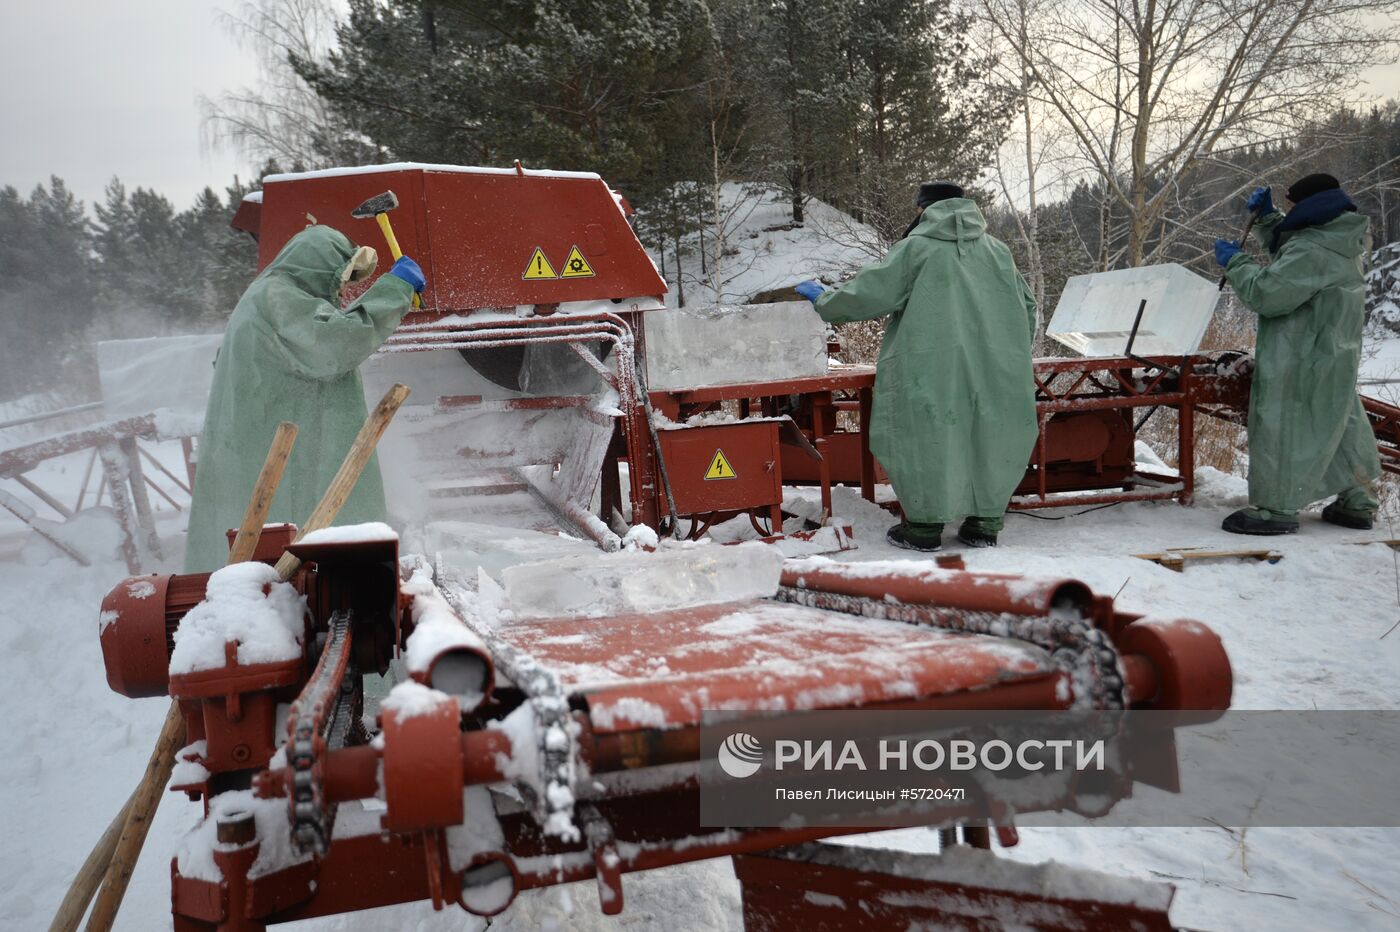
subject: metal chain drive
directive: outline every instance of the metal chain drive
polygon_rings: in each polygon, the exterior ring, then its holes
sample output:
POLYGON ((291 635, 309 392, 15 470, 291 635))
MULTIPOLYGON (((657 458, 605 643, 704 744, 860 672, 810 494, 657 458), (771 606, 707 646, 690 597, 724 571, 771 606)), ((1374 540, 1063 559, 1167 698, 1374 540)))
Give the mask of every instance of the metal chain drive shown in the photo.
POLYGON ((869 617, 932 626, 951 631, 1014 639, 1028 642, 1049 652, 1053 663, 1069 675, 1073 689, 1072 708, 1119 710, 1126 708, 1125 689, 1126 681, 1116 649, 1105 633, 1094 626, 1075 609, 1056 607, 1046 616, 1026 616, 989 612, 963 611, 926 606, 885 603, 855 596, 783 586, 777 593, 778 600, 869 617))
POLYGON ((324 854, 328 850, 335 812, 325 799, 322 753, 326 748, 342 746, 353 724, 354 680, 345 676, 349 668, 352 613, 346 609, 334 613, 329 621, 325 646, 311 678, 291 706, 288 717, 289 738, 287 758, 293 774, 290 798, 293 847, 300 853, 324 854))
POLYGON ((539 746, 540 773, 539 784, 544 790, 540 799, 535 800, 535 808, 543 814, 546 830, 567 837, 575 833, 574 822, 573 784, 578 772, 576 743, 571 736, 572 720, 566 692, 553 671, 542 665, 532 656, 501 640, 490 627, 474 623, 474 615, 464 603, 463 593, 470 590, 435 560, 433 567, 434 582, 463 623, 486 643, 498 671, 503 674, 525 694, 534 713, 539 746))

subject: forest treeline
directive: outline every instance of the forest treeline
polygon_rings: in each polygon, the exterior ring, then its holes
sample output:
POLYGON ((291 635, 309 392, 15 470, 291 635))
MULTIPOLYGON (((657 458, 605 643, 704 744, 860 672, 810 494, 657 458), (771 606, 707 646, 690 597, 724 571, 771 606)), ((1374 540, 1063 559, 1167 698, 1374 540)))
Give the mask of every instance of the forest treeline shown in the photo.
MULTIPOLYGON (((534 0, 350 0, 347 8, 322 0, 251 0, 229 13, 229 26, 257 52, 258 70, 247 85, 205 103, 209 137, 239 147, 257 173, 398 160, 597 171, 635 205, 637 233, 674 280, 730 248, 719 190, 727 182, 753 183, 801 225, 815 197, 855 218, 875 254, 907 226, 918 182, 943 177, 967 185, 1047 305, 1070 275, 1142 262, 1180 261, 1210 273, 1209 243, 1243 224, 1242 197, 1255 183, 1285 184, 1307 171, 1329 170, 1343 180, 1371 219, 1377 244, 1400 239, 1400 105, 1364 103, 1352 93, 1361 67, 1395 54, 1396 36, 1373 17, 1395 12, 1400 0, 1349 3, 1344 12, 1303 0, 1203 5, 1175 16, 1124 0, 534 0)), ((255 244, 227 224, 252 180, 206 189, 185 209, 155 191, 111 182, 100 202, 85 206, 58 177, 27 192, 0 187, 0 259, 13 281, 0 295, 0 398, 71 375, 64 363, 85 342, 118 334, 217 329, 254 272, 255 244)))

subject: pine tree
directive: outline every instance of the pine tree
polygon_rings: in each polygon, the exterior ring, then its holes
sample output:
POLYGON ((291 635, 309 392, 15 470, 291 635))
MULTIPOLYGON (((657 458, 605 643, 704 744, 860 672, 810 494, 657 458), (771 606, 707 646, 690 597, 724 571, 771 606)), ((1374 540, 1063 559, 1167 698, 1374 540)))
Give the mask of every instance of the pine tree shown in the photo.
POLYGON ((972 21, 949 0, 857 0, 849 5, 849 29, 846 48, 850 86, 860 114, 855 124, 855 159, 835 185, 834 198, 891 238, 906 226, 915 211, 913 200, 919 182, 948 178, 971 190, 1004 137, 1014 104, 1007 96, 985 89, 986 64, 971 54, 967 38, 972 21))
POLYGON ((399 158, 418 161, 497 165, 519 158, 528 165, 597 171, 630 192, 663 189, 658 168, 679 136, 698 140, 698 127, 685 124, 677 98, 698 97, 712 36, 708 11, 702 0, 526 0, 435 2, 352 0, 347 20, 338 31, 339 49, 326 63, 295 61, 298 71, 366 140, 399 158))
POLYGON ((853 3, 848 0, 745 0, 734 20, 759 39, 749 50, 756 58, 749 63, 745 84, 754 126, 762 128, 762 141, 755 146, 759 177, 777 184, 790 204, 793 222, 803 222, 806 199, 823 192, 827 181, 836 176, 847 159, 857 113, 851 89, 851 74, 841 50, 850 36, 853 3))
POLYGON ((94 268, 90 246, 91 229, 83 207, 60 178, 52 177, 49 186, 38 185, 26 201, 13 186, 0 189, 0 264, 7 272, 6 288, 0 295, 0 397, 11 397, 60 384, 66 379, 63 364, 75 340, 89 326, 94 316, 94 268))

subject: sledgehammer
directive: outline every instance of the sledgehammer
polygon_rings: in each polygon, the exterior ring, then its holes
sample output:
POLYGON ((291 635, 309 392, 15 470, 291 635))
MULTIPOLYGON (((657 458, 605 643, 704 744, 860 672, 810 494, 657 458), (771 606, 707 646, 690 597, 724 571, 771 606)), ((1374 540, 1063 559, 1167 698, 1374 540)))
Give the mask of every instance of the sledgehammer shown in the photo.
MULTIPOLYGON (((387 214, 399 206, 399 200, 391 189, 366 200, 351 212, 351 216, 356 219, 368 219, 372 217, 377 221, 395 262, 403 256, 387 214)), ((422 305, 419 296, 415 293, 412 300, 413 307, 417 308, 422 305)))
MULTIPOLYGON (((1247 247, 1248 243, 1248 239, 1254 225, 1261 218, 1262 210, 1252 211, 1243 230, 1240 241, 1241 248, 1247 247)), ((1218 284, 1218 291, 1222 291, 1228 282, 1228 274, 1223 271, 1218 284)))

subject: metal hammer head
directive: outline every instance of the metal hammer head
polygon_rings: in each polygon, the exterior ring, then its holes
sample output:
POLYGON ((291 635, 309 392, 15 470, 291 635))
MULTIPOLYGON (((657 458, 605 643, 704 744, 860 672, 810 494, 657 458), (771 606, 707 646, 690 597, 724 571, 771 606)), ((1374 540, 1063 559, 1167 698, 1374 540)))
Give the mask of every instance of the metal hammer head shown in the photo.
POLYGON ((380 214, 388 212, 396 208, 399 204, 397 197, 393 191, 389 190, 366 200, 353 210, 351 216, 357 219, 372 218, 380 214))

